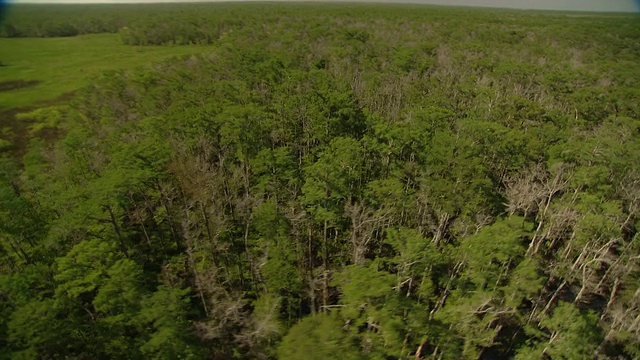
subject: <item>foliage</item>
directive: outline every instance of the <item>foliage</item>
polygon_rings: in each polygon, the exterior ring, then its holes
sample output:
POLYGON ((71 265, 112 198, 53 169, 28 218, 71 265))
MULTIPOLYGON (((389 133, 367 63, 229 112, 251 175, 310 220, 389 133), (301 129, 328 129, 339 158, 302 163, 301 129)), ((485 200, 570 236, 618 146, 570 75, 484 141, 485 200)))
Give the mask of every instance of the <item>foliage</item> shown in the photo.
MULTIPOLYGON (((35 7, 17 6, 3 36, 70 37, 39 39, 0 39, 14 48, 47 45, 31 57, 32 62, 54 47, 65 66, 39 73, 53 83, 69 77, 57 90, 78 90, 69 103, 31 110, 18 118, 33 125, 1 130, 6 138, 14 130, 29 140, 28 151, 0 159, 0 356, 15 358, 405 359, 514 358, 636 358, 640 352, 639 236, 640 152, 638 17, 620 15, 577 17, 570 14, 379 5, 271 4, 116 5, 112 6, 51 6, 45 22, 35 7), (72 69, 84 64, 91 79, 85 87, 72 69), (172 54, 183 56, 148 64, 172 54), (87 54, 74 63, 78 50, 87 54)), ((16 98, 45 84, 3 92, 6 107, 22 106, 44 98, 16 98)), ((17 58, 7 58, 8 69, 17 58)))

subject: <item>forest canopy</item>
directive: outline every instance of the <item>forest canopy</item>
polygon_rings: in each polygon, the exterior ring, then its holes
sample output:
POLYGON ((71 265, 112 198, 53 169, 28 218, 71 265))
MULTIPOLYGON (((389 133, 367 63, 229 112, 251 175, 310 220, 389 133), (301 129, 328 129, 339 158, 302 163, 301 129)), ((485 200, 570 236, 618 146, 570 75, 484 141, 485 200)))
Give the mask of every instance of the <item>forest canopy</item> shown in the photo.
POLYGON ((421 6, 297 4, 166 4, 103 6, 16 6, 2 30, 3 37, 58 37, 111 32, 129 47, 207 45, 206 50, 129 70, 114 69, 94 79, 64 102, 23 112, 17 119, 32 122, 29 145, 24 155, 0 148, 0 358, 314 359, 634 359, 640 357, 640 20, 637 16, 442 8, 421 6))

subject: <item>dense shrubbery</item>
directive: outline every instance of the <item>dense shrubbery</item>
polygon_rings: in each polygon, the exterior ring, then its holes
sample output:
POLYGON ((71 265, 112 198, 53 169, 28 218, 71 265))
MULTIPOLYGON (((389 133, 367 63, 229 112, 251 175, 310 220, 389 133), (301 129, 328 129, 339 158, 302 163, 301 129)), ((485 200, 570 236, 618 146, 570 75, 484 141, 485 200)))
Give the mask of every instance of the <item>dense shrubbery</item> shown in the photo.
POLYGON ((202 19, 197 22, 191 19, 180 22, 169 18, 165 19, 154 19, 149 22, 135 22, 126 27, 123 27, 119 32, 124 43, 128 45, 178 45, 201 44, 210 44, 219 38, 222 32, 229 27, 222 23, 217 23, 212 19, 202 19))
MULTIPOLYGON (((29 357, 68 357, 157 358, 407 359, 426 358, 637 358, 640 354, 640 316, 638 218, 640 207, 640 87, 639 54, 633 50, 640 37, 638 18, 575 18, 557 14, 529 17, 528 13, 379 6, 224 6, 244 14, 242 26, 210 27, 212 52, 156 65, 153 70, 109 73, 79 93, 66 117, 65 138, 52 146, 35 139, 21 169, 4 159, 0 168, 0 239, 2 246, 0 340, 7 353, 29 357)), ((141 14, 130 32, 156 24, 141 14)), ((171 32, 153 43, 173 43, 171 32)), ((167 30, 182 28, 179 21, 166 23, 167 30)))

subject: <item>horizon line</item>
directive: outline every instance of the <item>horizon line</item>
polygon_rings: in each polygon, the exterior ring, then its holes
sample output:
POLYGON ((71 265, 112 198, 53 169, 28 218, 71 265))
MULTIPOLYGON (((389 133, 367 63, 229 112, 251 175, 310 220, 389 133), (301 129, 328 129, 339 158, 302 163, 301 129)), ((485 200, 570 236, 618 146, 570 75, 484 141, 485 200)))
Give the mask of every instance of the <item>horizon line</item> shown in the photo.
POLYGON ((477 1, 461 0, 448 1, 444 0, 188 0, 184 1, 180 0, 17 0, 4 2, 8 5, 20 5, 24 4, 35 5, 43 4, 56 5, 111 5, 134 4, 178 4, 201 3, 231 3, 236 2, 275 3, 363 3, 421 5, 426 5, 448 7, 462 7, 469 8, 523 10, 546 11, 603 13, 637 13, 640 9, 640 1, 632 1, 625 4, 609 0, 606 5, 618 5, 613 7, 579 8, 572 8, 562 1, 550 1, 548 5, 542 4, 538 1, 524 5, 517 1, 499 1, 498 5, 492 0, 477 1))

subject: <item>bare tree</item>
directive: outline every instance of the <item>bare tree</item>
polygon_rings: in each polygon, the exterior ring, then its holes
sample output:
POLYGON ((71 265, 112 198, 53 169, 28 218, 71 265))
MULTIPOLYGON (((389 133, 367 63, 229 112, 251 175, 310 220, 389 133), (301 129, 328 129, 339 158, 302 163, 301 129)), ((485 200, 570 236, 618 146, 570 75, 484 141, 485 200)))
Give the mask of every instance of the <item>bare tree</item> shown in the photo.
POLYGON ((364 263, 365 257, 370 246, 382 229, 389 216, 389 212, 385 209, 375 211, 361 203, 357 202, 352 204, 348 202, 345 206, 345 213, 351 220, 351 236, 350 238, 352 250, 352 260, 354 264, 361 265, 364 263))

